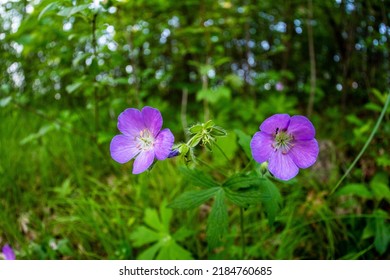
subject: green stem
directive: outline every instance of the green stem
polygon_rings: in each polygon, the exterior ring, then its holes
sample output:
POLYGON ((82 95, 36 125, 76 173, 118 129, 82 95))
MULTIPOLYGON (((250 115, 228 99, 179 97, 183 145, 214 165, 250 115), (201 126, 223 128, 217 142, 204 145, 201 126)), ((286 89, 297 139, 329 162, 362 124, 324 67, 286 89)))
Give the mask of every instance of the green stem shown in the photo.
POLYGON ((217 143, 214 143, 214 144, 222 154, 224 156, 228 163, 231 168, 233 168, 233 167, 230 162, 230 160, 222 149, 217 143))
POLYGON ((342 177, 338 182, 337 184, 332 190, 329 195, 332 195, 340 185, 343 181, 349 174, 350 172, 359 160, 369 145, 378 129, 381 122, 386 112, 390 102, 390 94, 389 94, 379 117, 370 135, 362 149, 358 155, 355 159, 342 177))
POLYGON ((244 222, 244 210, 241 206, 240 208, 240 226, 241 238, 242 254, 242 258, 240 259, 244 260, 245 256, 245 239, 244 222))

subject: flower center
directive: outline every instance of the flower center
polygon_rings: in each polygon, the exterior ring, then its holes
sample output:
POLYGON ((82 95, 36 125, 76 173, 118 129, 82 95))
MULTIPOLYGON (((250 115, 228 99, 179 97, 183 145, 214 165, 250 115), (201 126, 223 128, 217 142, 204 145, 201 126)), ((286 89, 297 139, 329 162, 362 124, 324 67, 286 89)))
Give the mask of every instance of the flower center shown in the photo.
POLYGON ((147 151, 153 148, 155 140, 153 136, 148 129, 141 130, 139 136, 136 137, 138 143, 137 144, 137 148, 142 151, 147 151))
POLYGON ((273 148, 275 148, 275 150, 280 150, 283 154, 287 154, 292 147, 293 147, 294 137, 290 134, 289 134, 285 131, 277 129, 275 133, 274 138, 273 148))

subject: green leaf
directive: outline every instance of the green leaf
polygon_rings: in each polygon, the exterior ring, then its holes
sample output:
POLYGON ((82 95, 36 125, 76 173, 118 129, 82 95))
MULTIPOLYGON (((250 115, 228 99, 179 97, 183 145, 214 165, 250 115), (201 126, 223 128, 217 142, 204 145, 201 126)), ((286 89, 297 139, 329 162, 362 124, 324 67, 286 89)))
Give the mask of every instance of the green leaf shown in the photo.
POLYGON ((189 180, 193 185, 206 188, 211 188, 221 186, 217 183, 211 178, 202 172, 197 170, 186 168, 188 167, 183 167, 179 169, 183 174, 185 178, 189 180))
POLYGON ((53 2, 49 4, 39 13, 38 20, 40 20, 43 16, 43 15, 50 11, 52 11, 58 8, 58 2, 53 2))
POLYGON ((132 245, 135 247, 140 247, 146 244, 152 243, 158 241, 160 238, 160 234, 144 226, 139 226, 131 233, 130 237, 134 242, 132 245))
POLYGON ((379 253, 379 254, 383 255, 386 251, 390 241, 390 229, 387 223, 386 223, 388 215, 385 211, 378 209, 373 212, 373 214, 377 216, 375 219, 375 235, 374 244, 376 249, 379 253))
POLYGON ((11 102, 12 98, 13 97, 10 96, 0 99, 0 107, 5 107, 11 102))
POLYGON ((379 201, 383 199, 385 199, 390 202, 390 190, 389 185, 388 178, 387 174, 381 173, 377 173, 374 177, 370 182, 370 187, 375 198, 379 201))
POLYGON ((250 205, 258 204, 265 201, 269 200, 271 198, 269 194, 265 194, 261 192, 260 188, 258 186, 236 191, 229 189, 225 189, 225 194, 227 199, 236 205, 240 207, 246 208, 250 205))
POLYGON ((210 188, 202 190, 191 191, 185 192, 177 197, 172 203, 168 205, 168 206, 172 208, 187 209, 191 209, 199 206, 209 199, 214 196, 214 194, 221 188, 217 187, 212 187, 214 188, 210 188))
POLYGON ((269 199, 265 199, 263 202, 268 219, 270 225, 272 225, 274 222, 277 215, 280 210, 280 206, 282 199, 279 190, 272 182, 267 179, 263 178, 265 179, 261 179, 260 188, 261 193, 266 196, 269 196, 269 199))
POLYGON ((74 92, 82 86, 84 84, 81 82, 76 82, 67 86, 66 87, 66 91, 70 94, 74 92))
POLYGON ((69 17, 78 13, 84 10, 89 8, 90 4, 83 4, 85 5, 81 5, 72 7, 66 7, 61 9, 57 14, 58 15, 62 16, 69 17))
POLYGON ((154 209, 147 208, 146 210, 145 208, 144 222, 149 226, 159 232, 165 232, 165 228, 163 224, 161 222, 158 214, 156 210, 154 209))
POLYGON ((148 248, 140 254, 138 255, 137 259, 140 260, 153 260, 155 257, 157 253, 160 249, 162 245, 160 242, 159 242, 148 248))
POLYGON ((190 230, 185 227, 181 227, 180 229, 176 231, 173 235, 173 238, 177 241, 182 241, 187 238, 194 235, 194 231, 190 230))
POLYGON ((166 201, 165 200, 161 203, 160 207, 160 211, 161 223, 163 227, 163 231, 165 232, 169 232, 169 228, 173 213, 172 209, 168 208, 167 205, 166 201))
POLYGON ((226 188, 232 189, 234 190, 256 186, 260 186, 263 182, 264 179, 261 178, 256 175, 256 176, 249 174, 236 174, 229 178, 224 182, 222 186, 226 188))
POLYGON ((207 228, 206 232, 209 249, 215 248, 221 244, 222 239, 228 231, 228 214, 227 207, 225 201, 225 197, 224 192, 222 189, 215 195, 215 200, 210 213, 207 223, 207 228))
POLYGON ((40 130, 36 133, 31 134, 24 138, 19 142, 21 144, 19 145, 24 145, 42 137, 48 133, 49 132, 55 129, 58 129, 58 125, 56 124, 51 123, 40 128, 40 130))
POLYGON ((246 155, 249 159, 252 159, 252 156, 250 146, 251 137, 245 133, 241 130, 237 129, 234 129, 235 132, 238 137, 238 142, 239 144, 242 148, 246 155))
POLYGON ((172 239, 163 246, 161 248, 156 258, 158 260, 189 260, 193 259, 190 252, 185 249, 175 242, 176 241, 172 239))
POLYGON ((216 103, 222 99, 230 99, 231 95, 231 90, 228 88, 224 86, 219 86, 214 88, 208 89, 201 89, 201 90, 197 92, 196 100, 198 101, 205 100, 211 103, 211 104, 215 104, 216 103))
POLYGON ((344 195, 352 195, 357 196, 363 198, 371 199, 372 198, 372 194, 364 184, 353 183, 351 184, 346 185, 339 190, 334 194, 339 196, 344 195))

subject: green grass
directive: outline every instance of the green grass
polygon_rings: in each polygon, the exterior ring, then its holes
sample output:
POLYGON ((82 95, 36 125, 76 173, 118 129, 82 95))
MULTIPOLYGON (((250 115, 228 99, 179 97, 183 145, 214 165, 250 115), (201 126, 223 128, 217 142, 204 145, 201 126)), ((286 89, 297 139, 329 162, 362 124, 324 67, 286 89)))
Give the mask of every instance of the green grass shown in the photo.
MULTIPOLYGON (((89 138, 67 132, 61 129, 54 129, 23 144, 23 139, 37 132, 49 122, 36 115, 18 110, 3 109, 0 113, 0 198, 0 244, 9 243, 17 252, 17 257, 21 259, 135 259, 148 245, 135 248, 130 235, 142 224, 146 208, 158 209, 163 201, 171 201, 182 192, 193 188, 182 176, 178 169, 180 163, 177 158, 157 163, 152 171, 136 176, 131 174, 131 164, 119 165, 111 160, 107 142, 97 145, 89 138)), ((304 170, 289 184, 278 184, 283 197, 282 210, 273 226, 269 225, 261 206, 252 206, 244 211, 246 251, 245 259, 378 259, 390 257, 386 241, 382 237, 388 233, 388 216, 384 218, 384 229, 374 227, 374 234, 370 235, 369 220, 382 221, 374 209, 389 207, 386 201, 365 199, 355 195, 341 196, 327 195, 336 182, 334 176, 327 182, 319 182, 310 170, 304 170), (385 247, 384 251, 379 254, 378 249, 385 247)), ((171 225, 171 233, 183 226, 194 233, 179 244, 191 253, 194 259, 241 259, 240 220, 239 207, 228 205, 229 217, 229 231, 221 247, 209 252, 205 236, 207 216, 210 210, 209 205, 203 205, 198 209, 187 211, 174 210, 171 225)), ((87 119, 87 114, 76 123, 80 130, 87 119)), ((109 126, 115 134, 115 119, 109 126)))

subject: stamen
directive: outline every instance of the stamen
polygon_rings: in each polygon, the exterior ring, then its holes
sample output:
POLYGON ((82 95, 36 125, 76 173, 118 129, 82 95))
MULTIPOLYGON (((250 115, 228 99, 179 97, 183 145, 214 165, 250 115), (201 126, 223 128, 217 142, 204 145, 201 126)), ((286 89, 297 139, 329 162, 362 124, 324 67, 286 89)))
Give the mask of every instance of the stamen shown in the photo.
POLYGON ((136 137, 138 142, 137 146, 135 147, 140 150, 147 151, 153 148, 155 140, 154 138, 148 129, 143 129, 145 130, 140 131, 139 136, 136 137))

